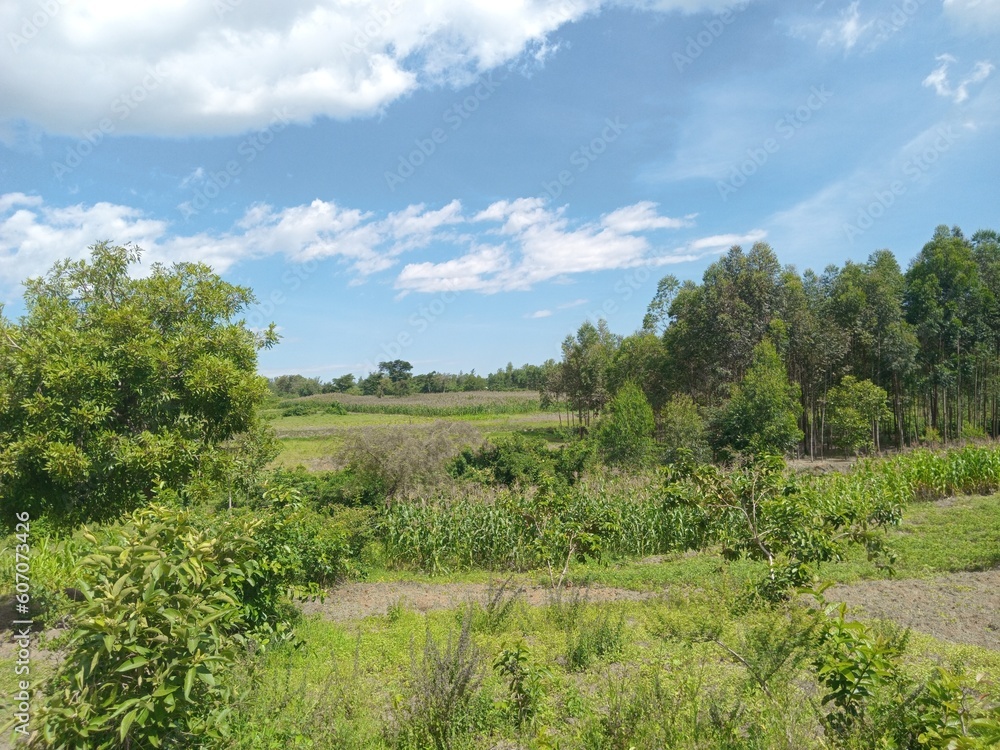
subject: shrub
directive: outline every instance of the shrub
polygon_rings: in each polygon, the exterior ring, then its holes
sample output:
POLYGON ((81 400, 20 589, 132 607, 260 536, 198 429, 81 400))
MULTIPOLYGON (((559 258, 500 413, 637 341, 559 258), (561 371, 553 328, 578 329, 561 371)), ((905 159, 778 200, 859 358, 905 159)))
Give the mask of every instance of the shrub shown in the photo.
POLYGON ((359 577, 363 574, 359 561, 362 550, 371 538, 371 510, 342 508, 330 514, 314 510, 297 503, 278 504, 271 512, 263 515, 254 536, 264 558, 269 561, 272 575, 284 586, 305 594, 314 595, 348 578, 359 577))
POLYGON ((603 460, 610 465, 635 467, 647 464, 650 460, 654 446, 653 435, 655 424, 653 411, 641 388, 630 382, 625 384, 611 400, 596 429, 596 438, 603 460))
MULTIPOLYGON (((34 738, 35 747, 104 749, 135 747, 187 748, 226 735, 232 695, 225 676, 254 625, 274 624, 278 613, 246 608, 243 597, 273 585, 252 535, 255 523, 236 521, 219 524, 215 532, 197 527, 189 512, 153 506, 133 513, 129 524, 118 530, 113 544, 105 544, 81 562, 83 602, 76 608, 66 661, 46 687, 48 697, 38 716, 41 730, 34 738)), ((275 597, 263 596, 257 601, 273 601, 275 597)))
POLYGON ((711 452, 708 442, 708 430, 706 421, 702 416, 696 403, 687 394, 676 394, 663 408, 660 415, 660 431, 662 438, 663 459, 668 463, 679 460, 683 452, 687 452, 694 461, 705 462, 711 460, 711 452))
POLYGON ((377 482, 390 500, 405 497, 438 485, 447 479, 446 467, 463 448, 481 443, 482 439, 477 430, 463 422, 438 421, 428 426, 404 426, 389 428, 372 428, 351 432, 342 451, 350 469, 365 482, 377 482))

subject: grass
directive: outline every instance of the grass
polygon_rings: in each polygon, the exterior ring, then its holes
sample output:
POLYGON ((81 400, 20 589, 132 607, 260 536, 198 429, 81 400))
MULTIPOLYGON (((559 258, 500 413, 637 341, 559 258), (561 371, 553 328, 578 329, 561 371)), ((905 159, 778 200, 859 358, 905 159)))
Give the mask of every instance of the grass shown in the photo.
MULTIPOLYGON (((275 416, 270 421, 280 440, 281 452, 271 465, 289 468, 302 465, 311 470, 322 470, 342 468, 337 456, 345 438, 352 430, 374 427, 391 427, 431 424, 440 418, 435 417, 394 414, 350 413, 344 415, 318 414, 290 417, 275 416)), ((561 429, 558 415, 540 412, 532 414, 503 415, 495 413, 449 417, 449 421, 459 421, 471 424, 478 428, 485 439, 492 439, 516 433, 540 437, 553 446, 565 443, 565 435, 561 429)))
MULTIPOLYGON (((951 572, 986 570, 1000 565, 1000 494, 987 496, 963 496, 933 503, 917 503, 906 507, 901 525, 889 532, 890 543, 898 556, 895 566, 895 578, 924 578, 951 572)), ((867 561, 862 551, 856 549, 846 561, 822 565, 819 571, 822 577, 845 583, 867 578, 885 578, 886 574, 867 561)))

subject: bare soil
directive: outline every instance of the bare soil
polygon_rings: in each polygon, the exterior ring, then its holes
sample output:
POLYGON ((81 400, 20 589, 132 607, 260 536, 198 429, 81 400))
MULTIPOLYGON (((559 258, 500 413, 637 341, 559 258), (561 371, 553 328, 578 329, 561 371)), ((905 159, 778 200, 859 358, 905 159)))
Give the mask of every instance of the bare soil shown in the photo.
POLYGON ((898 624, 943 640, 1000 650, 1000 568, 986 571, 953 573, 930 579, 864 581, 852 584, 832 587, 825 592, 829 601, 845 601, 858 617, 892 620, 898 624))
MULTIPOLYGON (((472 602, 485 603, 489 594, 487 584, 446 583, 436 584, 409 582, 388 583, 350 583, 339 587, 327 594, 324 601, 303 602, 300 607, 305 615, 318 614, 331 621, 350 621, 374 615, 385 615, 392 606, 401 606, 420 612, 453 608, 472 602)), ((655 594, 624 589, 602 587, 568 588, 563 591, 563 597, 574 596, 574 591, 589 602, 636 601, 651 598, 655 594)), ((516 588, 524 602, 533 606, 548 604, 553 594, 551 589, 534 586, 516 588)))

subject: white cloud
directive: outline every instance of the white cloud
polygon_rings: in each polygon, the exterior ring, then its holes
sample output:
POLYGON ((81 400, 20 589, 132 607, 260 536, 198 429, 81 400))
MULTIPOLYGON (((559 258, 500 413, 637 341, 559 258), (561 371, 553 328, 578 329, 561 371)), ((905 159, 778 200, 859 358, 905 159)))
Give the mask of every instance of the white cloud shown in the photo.
POLYGON ((473 222, 487 224, 485 235, 499 238, 500 244, 472 250, 459 258, 437 263, 430 261, 405 265, 396 280, 396 288, 405 291, 434 292, 444 290, 471 290, 487 293, 529 289, 541 282, 556 281, 575 274, 691 260, 714 250, 714 246, 667 251, 653 245, 643 232, 661 229, 674 229, 690 225, 690 219, 676 219, 657 214, 655 203, 641 202, 606 214, 598 221, 571 226, 563 208, 550 208, 542 198, 523 198, 512 201, 498 201, 473 217, 473 222))
POLYGON ((935 58, 941 64, 924 79, 923 85, 934 89, 937 95, 952 99, 956 103, 961 103, 968 99, 969 93, 967 88, 971 85, 985 81, 994 70, 994 65, 988 60, 978 61, 969 74, 953 87, 949 80, 949 67, 958 61, 948 53, 935 58))
POLYGON ((527 0, 515 3, 457 0, 420 3, 409 0, 289 0, 280 4, 264 0, 170 0, 154 4, 101 0, 74 3, 67 0, 9 0, 0 5, 0 91, 0 120, 22 120, 39 124, 49 132, 74 135, 99 127, 103 119, 115 133, 170 134, 231 134, 265 126, 276 111, 287 111, 295 122, 307 123, 318 117, 349 118, 374 114, 424 85, 462 85, 501 65, 538 66, 560 46, 548 37, 564 25, 600 11, 602 4, 643 8, 662 12, 712 10, 733 4, 715 0, 527 0))
MULTIPOLYGON (((87 257, 87 246, 104 239, 119 243, 134 242, 145 249, 144 263, 203 260, 221 273, 243 260, 280 255, 294 264, 333 258, 350 269, 354 282, 396 267, 404 253, 429 252, 452 255, 444 260, 415 260, 405 265, 394 280, 400 293, 472 290, 488 293, 527 289, 540 282, 565 280, 578 273, 674 262, 714 251, 716 242, 701 240, 674 253, 653 245, 648 234, 690 226, 691 218, 677 219, 659 214, 655 203, 641 202, 609 212, 596 221, 571 224, 564 207, 551 208, 539 197, 497 202, 469 217, 457 199, 437 209, 419 203, 383 216, 321 200, 280 209, 264 204, 253 205, 224 233, 175 234, 168 223, 132 207, 107 203, 50 207, 40 197, 11 192, 0 197, 0 288, 12 288, 21 280, 44 273, 57 259, 87 257)), ((584 303, 580 299, 563 307, 584 303)))
POLYGON ((546 309, 541 309, 543 310, 538 310, 530 314, 525 315, 526 318, 531 319, 541 319, 553 316, 553 311, 546 309))

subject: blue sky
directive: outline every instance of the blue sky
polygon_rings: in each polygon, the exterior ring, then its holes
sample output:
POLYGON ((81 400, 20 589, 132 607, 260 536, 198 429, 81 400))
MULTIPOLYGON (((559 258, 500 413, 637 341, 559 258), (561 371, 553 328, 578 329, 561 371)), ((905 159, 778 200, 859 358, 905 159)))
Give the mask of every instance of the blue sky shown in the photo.
POLYGON ((83 257, 94 240, 134 241, 145 249, 144 263, 203 259, 230 281, 252 286, 261 303, 247 315, 251 326, 276 321, 284 341, 260 357, 263 374, 298 372, 325 378, 370 371, 383 359, 406 358, 418 371, 486 371, 559 356, 559 343, 587 318, 605 317, 617 333, 635 330, 662 274, 695 279, 730 245, 767 241, 783 263, 818 269, 889 247, 905 266, 939 224, 998 228, 1000 0, 865 0, 811 3, 703 0, 352 1, 172 0, 152 5, 101 0, 0 0, 0 296, 10 317, 21 313, 20 282, 65 257, 83 257))

